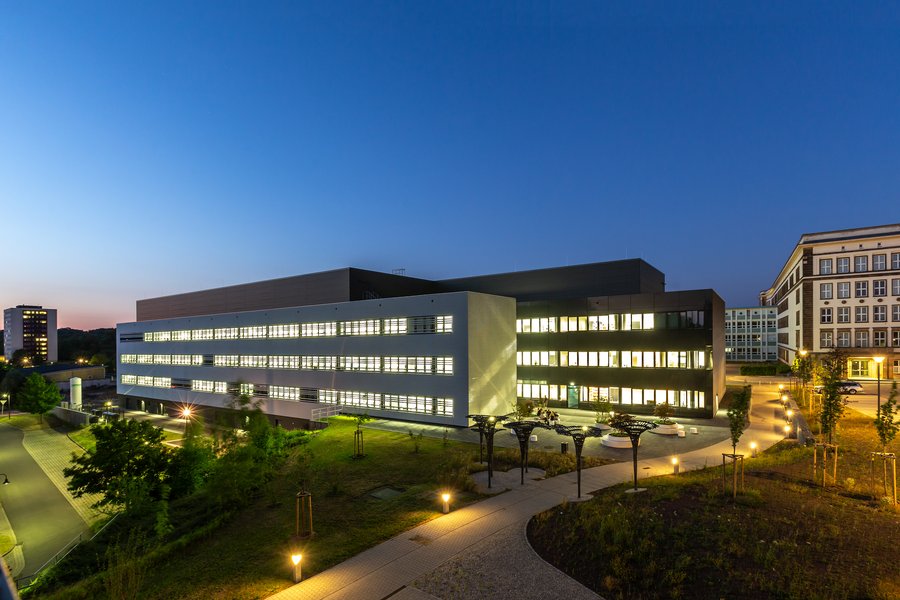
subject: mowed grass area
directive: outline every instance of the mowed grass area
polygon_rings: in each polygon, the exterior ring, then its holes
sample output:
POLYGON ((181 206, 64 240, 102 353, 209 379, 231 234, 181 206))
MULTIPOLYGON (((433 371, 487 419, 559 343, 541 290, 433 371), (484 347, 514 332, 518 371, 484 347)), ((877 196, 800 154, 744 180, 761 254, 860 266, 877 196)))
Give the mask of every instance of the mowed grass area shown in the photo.
MULTIPOLYGON (((353 459, 355 420, 335 417, 327 429, 311 434, 308 442, 293 449, 266 487, 224 523, 201 538, 182 543, 176 540, 141 566, 146 575, 139 597, 151 599, 191 598, 196 599, 263 598, 291 585, 291 541, 295 528, 295 494, 303 487, 312 493, 315 536, 302 544, 304 578, 311 576, 409 528, 440 515, 439 492, 455 483, 453 506, 457 507, 481 497, 465 489, 473 485, 469 473, 473 458, 477 460, 477 446, 427 438, 418 439, 419 452, 408 435, 365 429, 365 458, 353 459), (369 494, 387 485, 399 493, 382 501, 369 494)), ((62 598, 97 598, 104 593, 102 581, 97 577, 41 597, 62 598)), ((172 503, 172 526, 180 530, 179 515, 196 520, 186 505, 172 503)), ((219 515, 205 515, 190 526, 194 531, 219 515)))
MULTIPOLYGON (((71 428, 67 435, 74 442, 80 446, 86 451, 94 448, 96 443, 92 430, 92 426, 78 428, 71 428)), ((182 433, 164 430, 164 441, 180 440, 184 437, 182 433)))
POLYGON ((746 491, 735 500, 722 492, 721 467, 646 480, 647 493, 624 494, 625 485, 604 490, 589 502, 559 507, 538 515, 529 525, 529 538, 537 551, 547 560, 608 599, 623 598, 804 598, 857 598, 900 599, 897 542, 900 538, 900 511, 884 502, 881 480, 871 481, 870 451, 879 450, 871 419, 853 411, 842 421, 835 440, 840 447, 837 485, 823 487, 812 483, 812 450, 784 441, 756 459, 746 458, 746 491))

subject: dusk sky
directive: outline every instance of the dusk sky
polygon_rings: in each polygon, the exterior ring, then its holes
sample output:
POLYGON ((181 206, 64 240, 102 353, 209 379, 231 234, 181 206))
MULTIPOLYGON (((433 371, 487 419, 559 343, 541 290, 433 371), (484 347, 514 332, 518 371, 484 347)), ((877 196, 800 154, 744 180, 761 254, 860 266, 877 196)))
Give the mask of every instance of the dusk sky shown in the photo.
POLYGON ((668 290, 712 287, 732 306, 753 304, 774 278, 802 233, 900 222, 900 9, 896 3, 566 2, 14 2, 0 7, 0 237, 5 251, 0 272, 0 305, 39 304, 59 309, 60 327, 95 328, 133 320, 136 299, 350 266, 386 271, 402 267, 411 277, 444 278, 640 257, 666 273, 668 290))

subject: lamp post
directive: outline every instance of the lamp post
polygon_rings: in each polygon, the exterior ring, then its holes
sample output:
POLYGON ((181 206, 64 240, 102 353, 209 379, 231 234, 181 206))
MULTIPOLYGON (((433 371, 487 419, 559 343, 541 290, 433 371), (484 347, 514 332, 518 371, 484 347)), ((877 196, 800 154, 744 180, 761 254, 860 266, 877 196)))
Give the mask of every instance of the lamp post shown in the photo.
POLYGON ((442 504, 442 510, 443 514, 448 514, 450 511, 449 504, 451 496, 449 493, 445 492, 441 494, 442 504))
POLYGON ((587 437, 599 437, 603 435, 604 429, 599 426, 571 426, 555 425, 554 430, 560 435, 572 437, 574 443, 576 454, 577 486, 578 499, 581 497, 581 476, 582 450, 587 437))
POLYGON ((801 390, 801 402, 805 407, 806 399, 806 383, 808 378, 806 356, 807 358, 808 351, 802 348, 799 352, 801 359, 800 366, 801 390))
POLYGON ((182 411, 181 415, 184 421, 184 433, 186 434, 187 430, 188 422, 191 416, 191 409, 188 407, 184 407, 182 411))
POLYGON ((877 392, 876 407, 877 411, 876 413, 877 417, 880 421, 880 388, 881 370, 881 366, 886 357, 883 356, 876 356, 872 358, 876 362, 877 368, 877 392))
POLYGON ((524 485, 524 474, 527 470, 528 466, 529 440, 535 428, 548 428, 549 426, 537 421, 515 421, 504 423, 503 427, 511 430, 516 436, 519 443, 520 451, 520 485, 524 485))
POLYGON ((502 416, 475 414, 471 414, 466 417, 475 421, 476 425, 470 428, 479 432, 480 437, 480 441, 486 439, 487 443, 488 481, 488 488, 492 488, 493 464, 493 449, 494 435, 496 432, 496 426, 507 419, 507 416, 502 416))
POLYGON ((9 398, 9 394, 7 393, 2 393, 4 394, 0 394, 0 415, 2 415, 2 413, 9 398))

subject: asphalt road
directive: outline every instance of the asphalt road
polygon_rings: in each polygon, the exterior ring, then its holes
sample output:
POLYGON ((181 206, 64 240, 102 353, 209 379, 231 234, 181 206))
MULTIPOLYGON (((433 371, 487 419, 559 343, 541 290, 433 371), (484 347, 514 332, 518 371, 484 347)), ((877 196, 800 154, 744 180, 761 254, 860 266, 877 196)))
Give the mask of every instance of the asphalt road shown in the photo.
POLYGON ((19 543, 23 545, 25 568, 22 575, 32 574, 74 538, 89 528, 22 445, 24 434, 21 430, 0 423, 0 472, 8 475, 11 484, 0 487, 0 499, 19 543))

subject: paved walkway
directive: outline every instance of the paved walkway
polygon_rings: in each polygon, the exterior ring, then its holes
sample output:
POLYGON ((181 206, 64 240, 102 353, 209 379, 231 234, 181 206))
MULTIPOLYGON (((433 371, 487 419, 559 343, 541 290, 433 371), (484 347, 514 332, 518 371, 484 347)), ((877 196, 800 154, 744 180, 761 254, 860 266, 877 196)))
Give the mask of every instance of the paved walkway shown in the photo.
MULTIPOLYGON (((410 600, 436 598, 481 597, 507 593, 511 585, 509 575, 523 576, 523 572, 506 549, 490 542, 508 535, 521 539, 528 520, 535 514, 567 501, 576 501, 576 473, 570 473, 541 481, 527 481, 525 486, 515 486, 507 492, 452 512, 414 528, 283 591, 270 597, 274 600, 326 599, 382 600, 390 596, 392 600, 410 600), (477 563, 476 578, 460 579, 461 568, 477 563), (476 588, 471 581, 481 582, 476 588)), ((739 450, 749 455, 749 442, 755 442, 764 450, 783 438, 783 420, 776 386, 772 384, 755 385, 750 427, 744 434, 739 450)), ((632 480, 632 463, 624 462, 583 470, 582 475, 583 500, 590 498, 588 492, 632 480)), ((731 451, 730 441, 721 441, 705 448, 689 451, 679 456, 682 469, 694 469, 721 464, 721 453, 731 451)), ((598 597, 537 557, 526 568, 539 581, 564 581, 572 587, 575 598, 598 597)), ((671 463, 668 456, 639 461, 639 478, 672 473, 671 463)), ((522 600, 546 598, 548 583, 516 589, 512 597, 522 600)))

